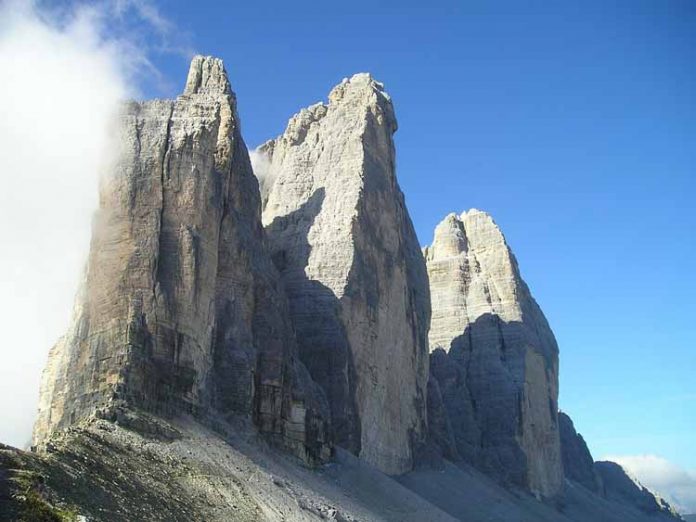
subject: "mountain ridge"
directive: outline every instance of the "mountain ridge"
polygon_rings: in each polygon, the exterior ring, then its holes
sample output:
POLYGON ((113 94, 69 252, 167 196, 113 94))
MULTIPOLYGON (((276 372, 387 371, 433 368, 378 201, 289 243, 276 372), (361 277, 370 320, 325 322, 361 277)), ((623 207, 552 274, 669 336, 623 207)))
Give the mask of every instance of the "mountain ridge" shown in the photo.
POLYGON ((119 154, 102 184, 87 269, 69 332, 52 350, 44 375, 32 454, 0 446, 0 515, 21 520, 164 520, 528 520, 677 520, 669 505, 629 478, 621 467, 595 463, 567 415, 558 412, 558 347, 549 325, 520 274, 516 259, 490 215, 476 210, 447 216, 437 228, 433 245, 420 249, 397 178, 393 133, 398 129, 392 102, 383 85, 364 73, 345 79, 330 92, 328 103, 315 104, 292 116, 284 133, 249 156, 241 134, 235 97, 221 59, 195 56, 182 94, 177 99, 125 104, 119 122, 119 154))

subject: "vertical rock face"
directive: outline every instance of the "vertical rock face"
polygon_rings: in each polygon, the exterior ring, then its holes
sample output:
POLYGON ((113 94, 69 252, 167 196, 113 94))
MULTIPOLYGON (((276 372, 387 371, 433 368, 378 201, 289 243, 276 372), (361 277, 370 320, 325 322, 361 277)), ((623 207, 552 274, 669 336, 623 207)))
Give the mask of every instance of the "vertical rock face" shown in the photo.
POLYGON ((567 478, 576 482, 582 485, 591 491, 598 492, 601 486, 601 482, 594 467, 594 462, 591 454, 582 436, 576 432, 575 428, 571 419, 567 414, 559 411, 559 421, 561 449, 564 473, 567 478))
POLYGON ((261 430, 278 436, 299 452, 305 449, 318 455, 327 450, 322 415, 328 416, 327 404, 295 357, 295 345, 286 302, 279 279, 266 250, 259 191, 239 129, 236 102, 221 60, 196 56, 192 62, 184 93, 175 100, 127 104, 119 119, 117 160, 103 181, 86 272, 70 330, 52 350, 43 378, 38 419, 34 431, 34 444, 41 445, 52 432, 93 414, 112 417, 132 406, 160 413, 184 410, 203 416, 227 417, 234 414, 252 415, 261 430), (304 449, 308 432, 314 442, 304 449))
POLYGON ((402 473, 412 468, 414 447, 424 436, 428 363, 426 338, 430 312, 427 276, 422 255, 395 176, 395 157, 392 136, 397 126, 390 99, 381 85, 366 74, 359 74, 333 88, 327 105, 317 104, 299 112, 290 121, 284 134, 261 147, 264 169, 257 169, 265 201, 263 217, 275 261, 287 290, 301 356, 314 380, 322 386, 328 398, 337 442, 388 473, 402 473))
POLYGON ((450 213, 436 228, 433 245, 424 249, 427 265, 433 306, 430 339, 432 374, 437 380, 450 420, 458 451, 463 458, 505 481, 518 484, 541 496, 550 497, 559 493, 563 482, 557 411, 558 381, 558 348, 547 321, 521 278, 517 264, 502 234, 489 215, 475 209, 458 216, 450 213))

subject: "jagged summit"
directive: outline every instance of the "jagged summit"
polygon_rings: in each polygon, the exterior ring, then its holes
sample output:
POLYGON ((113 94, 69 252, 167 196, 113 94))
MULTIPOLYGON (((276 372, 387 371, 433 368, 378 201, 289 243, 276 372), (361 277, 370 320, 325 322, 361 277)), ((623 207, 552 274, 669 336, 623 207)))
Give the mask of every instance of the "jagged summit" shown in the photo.
POLYGON ((380 125, 384 124, 386 129, 392 133, 396 132, 398 126, 391 98, 384 89, 384 85, 376 80, 368 73, 358 73, 349 78, 344 79, 340 84, 333 88, 329 95, 329 109, 333 106, 337 108, 343 105, 354 106, 364 106, 371 107, 370 112, 377 118, 380 125))
POLYGON ((211 56, 204 56, 198 55, 193 57, 190 66, 183 94, 186 95, 201 94, 222 95, 232 95, 229 79, 222 60, 211 56))
POLYGON ((285 142, 294 145, 300 145, 305 138, 311 126, 315 124, 328 115, 338 112, 337 119, 344 118, 348 121, 354 117, 354 112, 359 108, 370 111, 380 118, 379 125, 383 123, 382 118, 386 119, 388 131, 392 133, 396 131, 396 120, 390 96, 384 91, 383 84, 374 80, 369 73, 359 73, 349 78, 344 78, 341 83, 334 87, 328 95, 328 103, 319 102, 302 109, 298 113, 291 117, 284 133, 274 140, 269 140, 256 150, 269 154, 276 142, 285 142))
POLYGON ((434 233, 434 240, 432 246, 427 246, 423 248, 423 252, 426 259, 453 257, 458 255, 467 249, 467 243, 466 234, 463 227, 463 224, 456 213, 449 213, 437 226, 434 233))
MULTIPOLYGON (((316 136, 317 132, 312 132, 326 117, 334 122, 344 120, 349 123, 358 118, 371 116, 379 126, 384 127, 388 133, 393 134, 397 129, 397 122, 390 96, 384 90, 384 85, 373 78, 370 73, 363 72, 344 79, 330 91, 327 102, 318 102, 302 109, 290 118, 283 134, 260 145, 251 154, 254 170, 259 182, 263 206, 266 207, 271 190, 280 169, 270 166, 285 160, 274 153, 279 149, 282 155, 288 147, 301 146, 309 134, 316 136)), ((345 138, 339 134, 335 140, 341 140, 345 138)))
POLYGON ((504 235, 489 213, 473 208, 460 214, 450 213, 436 226, 432 245, 424 248, 424 254, 428 260, 436 261, 459 255, 471 249, 483 249, 490 248, 493 244, 497 245, 502 244, 509 250, 504 235), (474 244, 470 243, 469 235, 473 238, 474 244))
POLYGON ((392 99, 384 89, 384 84, 378 81, 368 72, 359 72, 350 77, 346 77, 330 91, 329 98, 330 102, 339 101, 343 96, 347 92, 367 89, 372 90, 380 94, 384 99, 389 101, 392 99))

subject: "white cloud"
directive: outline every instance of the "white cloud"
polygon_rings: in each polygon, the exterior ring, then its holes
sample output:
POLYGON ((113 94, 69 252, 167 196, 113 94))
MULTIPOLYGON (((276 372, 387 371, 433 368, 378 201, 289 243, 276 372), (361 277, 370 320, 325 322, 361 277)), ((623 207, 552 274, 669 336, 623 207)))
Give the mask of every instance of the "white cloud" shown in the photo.
POLYGON ((275 180, 271 173, 271 161, 267 153, 263 149, 263 145, 255 149, 249 151, 249 156, 253 171, 258 180, 261 194, 264 205, 270 190, 275 180))
POLYGON ((49 348, 66 329, 81 270, 88 249, 91 215, 97 204, 97 184, 109 147, 108 126, 120 100, 138 93, 129 87, 138 75, 153 70, 145 47, 127 39, 123 30, 115 37, 109 16, 115 8, 113 3, 75 7, 58 11, 34 3, 14 1, 0 4, 0 70, 4 72, 0 90, 0 237, 2 248, 0 259, 0 312, 3 342, 0 348, 0 441, 22 446, 28 441, 36 409, 40 375, 49 348))
POLYGON ((653 455, 629 455, 627 456, 607 456, 602 459, 619 463, 632 475, 640 481, 644 486, 657 493, 669 502, 676 509, 683 514, 696 513, 696 474, 689 472, 667 460, 661 457, 653 455))

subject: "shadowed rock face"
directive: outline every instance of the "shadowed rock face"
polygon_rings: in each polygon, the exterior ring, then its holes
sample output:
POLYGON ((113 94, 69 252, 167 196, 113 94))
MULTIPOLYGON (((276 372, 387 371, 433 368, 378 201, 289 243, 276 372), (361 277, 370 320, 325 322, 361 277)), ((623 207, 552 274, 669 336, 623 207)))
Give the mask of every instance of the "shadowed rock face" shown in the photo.
MULTIPOLYGON (((457 424, 456 429, 452 426, 452 419, 470 418, 466 415, 458 416, 449 414, 450 408, 457 408, 461 401, 453 401, 451 396, 443 397, 440 387, 440 378, 444 381, 450 377, 445 375, 450 369, 457 371, 456 365, 448 365, 445 352, 439 351, 445 355, 444 360, 435 357, 431 360, 430 373, 428 384, 427 408, 428 416, 428 432, 430 441, 435 445, 434 451, 439 451, 444 458, 453 461, 460 461, 461 457, 458 448, 464 441, 455 439, 455 434, 461 436, 465 431, 466 427, 457 424), (442 362, 446 363, 443 368, 442 362)), ((447 387, 446 391, 451 392, 452 387, 447 387)), ((455 373, 454 378, 458 378, 455 373)))
POLYGON ((432 374, 437 380, 460 456, 493 476, 524 487, 541 496, 550 497, 561 492, 563 478, 557 412, 558 380, 558 347, 548 324, 521 277, 516 262, 499 229, 488 215, 475 209, 458 216, 452 213, 436 228, 433 246, 424 248, 432 298, 432 319, 429 337, 431 356, 432 374))
POLYGON ((396 176, 392 135, 397 128, 391 101, 381 85, 365 74, 359 74, 333 88, 328 103, 311 106, 292 117, 284 134, 261 147, 265 168, 258 172, 265 204, 263 216, 275 262, 287 290, 301 356, 314 380, 322 386, 329 400, 336 442, 388 473, 402 473, 412 468, 414 447, 422 442, 425 429, 426 388, 428 367, 426 338, 430 312, 426 269, 396 176))
POLYGON ((559 421, 564 472, 566 478, 581 485, 609 501, 627 506, 656 519, 665 520, 680 520, 678 514, 666 501, 650 491, 627 473, 621 465, 608 461, 594 462, 582 436, 576 432, 572 421, 567 414, 559 411, 559 421))
POLYGON ((324 419, 329 416, 324 398, 295 356, 296 347, 286 302, 276 271, 266 250, 259 191, 240 132, 235 100, 221 60, 196 56, 192 62, 184 93, 175 100, 126 104, 119 117, 116 159, 102 181, 99 208, 95 218, 90 254, 70 329, 51 351, 43 378, 38 419, 34 431, 34 445, 41 445, 53 431, 92 415, 115 419, 129 406, 166 414, 182 409, 203 417, 221 419, 240 414, 252 416, 261 431, 275 435, 300 454, 318 457, 328 451, 324 419))
POLYGON ((594 468, 594 461, 582 436, 576 432, 575 428, 571 419, 566 413, 559 412, 559 422, 561 446, 564 473, 567 478, 581 484, 591 491, 598 492, 601 486, 601 481, 594 468))
POLYGON ((610 500, 627 504, 636 507, 645 513, 653 515, 660 514, 674 517, 678 519, 678 516, 672 507, 665 501, 651 492, 636 480, 627 474, 623 467, 616 463, 608 461, 598 461, 594 465, 601 481, 601 492, 604 497, 610 500))

